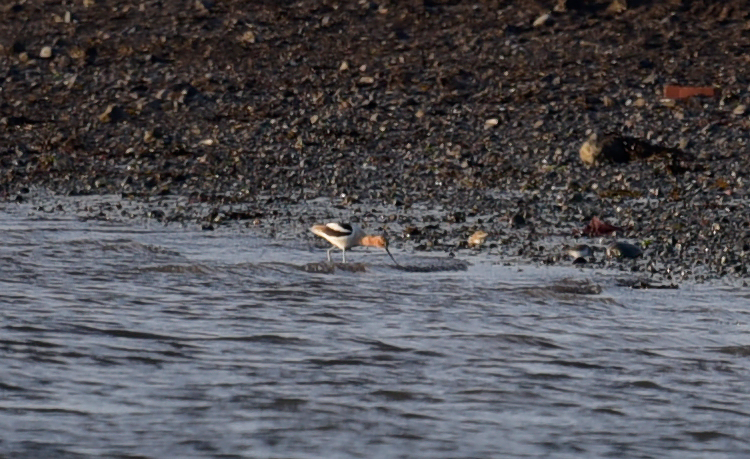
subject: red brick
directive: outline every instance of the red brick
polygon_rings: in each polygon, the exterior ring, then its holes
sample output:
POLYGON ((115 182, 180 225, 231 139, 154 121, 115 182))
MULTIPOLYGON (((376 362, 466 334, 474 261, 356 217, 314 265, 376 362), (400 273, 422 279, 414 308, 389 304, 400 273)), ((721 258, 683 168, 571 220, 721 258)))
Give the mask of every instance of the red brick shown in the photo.
POLYGON ((716 96, 718 92, 715 88, 711 87, 682 86, 674 85, 666 85, 664 88, 664 97, 671 99, 683 99, 695 96, 703 96, 712 97, 716 96))

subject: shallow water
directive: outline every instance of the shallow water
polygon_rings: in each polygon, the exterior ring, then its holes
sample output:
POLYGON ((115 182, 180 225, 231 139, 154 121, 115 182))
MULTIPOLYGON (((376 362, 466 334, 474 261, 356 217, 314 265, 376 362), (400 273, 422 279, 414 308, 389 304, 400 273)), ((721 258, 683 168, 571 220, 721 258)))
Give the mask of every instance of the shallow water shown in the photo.
POLYGON ((408 269, 398 269, 379 251, 354 250, 348 268, 321 269, 326 250, 302 237, 295 241, 262 240, 235 228, 216 231, 144 222, 128 223, 84 222, 68 215, 38 213, 23 205, 0 206, 0 394, 0 457, 98 458, 102 457, 339 458, 631 457, 648 458, 746 457, 750 452, 750 339, 747 289, 721 284, 681 285, 679 290, 634 290, 617 285, 618 274, 565 268, 503 266, 502 259, 458 253, 468 264, 464 270, 454 260, 422 257, 395 249, 394 255, 408 269))

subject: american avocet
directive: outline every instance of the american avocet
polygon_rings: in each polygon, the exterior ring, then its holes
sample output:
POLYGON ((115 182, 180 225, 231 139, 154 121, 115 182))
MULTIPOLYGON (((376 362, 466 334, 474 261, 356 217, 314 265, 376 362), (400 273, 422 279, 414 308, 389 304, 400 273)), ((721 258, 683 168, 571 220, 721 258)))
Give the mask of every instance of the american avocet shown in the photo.
POLYGON ((358 225, 342 223, 328 223, 325 225, 315 225, 310 229, 313 233, 325 239, 333 245, 327 252, 329 262, 331 262, 331 252, 336 248, 342 249, 342 261, 346 264, 346 259, 345 254, 346 250, 358 246, 364 246, 384 248, 396 265, 398 264, 388 249, 388 241, 383 235, 367 235, 358 225))

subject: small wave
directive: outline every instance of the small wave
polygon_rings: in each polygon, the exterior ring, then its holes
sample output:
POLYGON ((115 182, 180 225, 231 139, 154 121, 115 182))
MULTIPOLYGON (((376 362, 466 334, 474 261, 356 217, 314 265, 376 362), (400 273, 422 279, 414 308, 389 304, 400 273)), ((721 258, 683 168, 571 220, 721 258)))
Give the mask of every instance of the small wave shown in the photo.
POLYGON ((456 258, 444 257, 440 258, 434 257, 417 257, 409 260, 409 264, 401 264, 395 267, 396 269, 407 272, 420 272, 431 273, 435 272, 466 271, 470 265, 469 262, 456 258))
POLYGON ((356 272, 367 272, 367 266, 362 263, 338 263, 317 262, 313 263, 309 263, 296 268, 309 273, 318 273, 331 274, 337 271, 356 272))
POLYGON ((308 359, 308 362, 312 364, 326 367, 331 366, 359 366, 372 365, 373 361, 367 358, 353 357, 344 357, 340 358, 336 358, 326 359, 316 358, 308 359))
POLYGON ((729 439, 737 439, 737 437, 722 432, 711 430, 707 431, 696 431, 686 432, 696 440, 702 442, 706 442, 724 438, 729 439))
POLYGON ((715 352, 741 357, 746 357, 750 356, 750 346, 746 345, 739 345, 735 346, 726 346, 720 347, 715 349, 715 352))
POLYGON ((171 336, 153 333, 122 329, 102 329, 94 327, 81 325, 75 326, 75 330, 89 334, 98 334, 121 338, 123 338, 157 340, 176 340, 181 338, 171 336))
POLYGON ((171 265, 150 266, 137 268, 133 271, 143 273, 155 273, 178 274, 208 274, 214 272, 215 270, 204 265, 171 265))
POLYGON ((588 280, 564 279, 548 287, 551 291, 562 294, 585 295, 597 295, 602 292, 602 288, 600 285, 588 280))
POLYGON ((371 346, 375 350, 381 351, 398 352, 410 352, 414 350, 410 348, 401 347, 382 342, 377 340, 359 339, 354 339, 353 341, 357 342, 371 346))
POLYGON ((554 360, 550 362, 550 363, 566 367, 570 367, 584 369, 606 369, 607 367, 601 365, 593 364, 586 362, 575 361, 563 360, 554 360))
POLYGON ((371 392, 371 395, 384 398, 391 401, 407 401, 414 400, 420 398, 417 394, 409 391, 399 390, 389 390, 384 389, 371 392))
POLYGON ((260 335, 239 336, 210 338, 209 341, 230 341, 251 342, 269 344, 297 344, 297 345, 306 343, 307 341, 301 338, 271 334, 264 334, 260 335))
POLYGON ((518 344, 530 345, 550 349, 562 349, 563 347, 548 339, 534 336, 518 334, 506 334, 502 335, 497 335, 496 337, 506 342, 518 344))
MULTIPOLYGON (((468 269, 469 263, 465 261, 453 258, 441 258, 421 257, 414 259, 410 259, 408 264, 401 263, 398 265, 383 265, 389 268, 405 272, 422 273, 427 273, 459 271, 464 271, 468 269)), ((337 271, 356 272, 365 272, 369 269, 367 264, 361 263, 313 262, 298 268, 306 272, 330 274, 337 271)))
POLYGON ((72 247, 80 247, 89 250, 93 248, 104 252, 127 253, 131 254, 136 253, 145 253, 180 257, 182 255, 179 252, 156 245, 143 243, 125 238, 119 238, 115 239, 105 240, 83 239, 69 241, 65 243, 72 247))
POLYGON ((293 412, 299 410, 310 402, 306 400, 297 398, 287 397, 280 397, 275 399, 271 402, 262 407, 265 409, 272 410, 289 411, 293 412))
POLYGON ((24 387, 18 386, 12 384, 0 382, 0 391, 13 391, 20 392, 27 391, 28 389, 24 387))
POLYGON ((670 390, 669 389, 653 381, 647 380, 636 380, 627 384, 628 386, 633 387, 645 389, 670 390))

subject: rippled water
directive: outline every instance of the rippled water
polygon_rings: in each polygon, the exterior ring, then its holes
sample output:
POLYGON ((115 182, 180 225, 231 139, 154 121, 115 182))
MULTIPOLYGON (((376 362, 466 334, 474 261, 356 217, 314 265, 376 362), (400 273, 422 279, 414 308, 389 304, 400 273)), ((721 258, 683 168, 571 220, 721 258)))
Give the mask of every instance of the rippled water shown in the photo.
MULTIPOLYGON (((748 289, 717 285, 682 285, 679 290, 633 290, 617 285, 617 274, 574 269, 503 266, 502 260, 458 253, 471 264, 464 270, 398 270, 382 252, 364 250, 351 252, 352 269, 317 270, 326 252, 302 237, 295 241, 261 240, 236 229, 210 232, 173 225, 83 222, 69 216, 40 214, 10 203, 0 210, 0 457, 100 458, 237 457, 351 458, 624 457, 663 458, 747 457, 750 452, 750 343, 748 289)), ((439 266, 442 261, 397 251, 393 254, 406 266, 439 266)))

